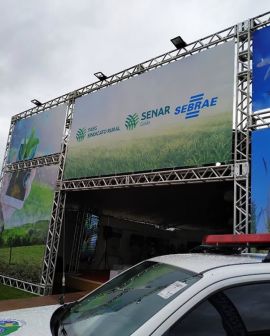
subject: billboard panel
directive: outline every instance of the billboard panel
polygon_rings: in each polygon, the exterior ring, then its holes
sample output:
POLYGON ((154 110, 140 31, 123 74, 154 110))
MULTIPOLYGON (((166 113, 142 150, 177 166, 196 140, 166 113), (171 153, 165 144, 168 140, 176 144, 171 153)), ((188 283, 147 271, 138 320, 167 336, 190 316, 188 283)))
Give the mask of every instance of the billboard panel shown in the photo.
POLYGON ((86 96, 76 99, 71 136, 69 142, 64 175, 65 179, 113 174, 196 165, 231 160, 232 142, 231 143, 233 98, 234 68, 234 42, 230 42, 170 64, 86 96))
POLYGON ((48 230, 48 225, 50 221, 55 187, 58 171, 58 166, 44 166, 5 174, 3 181, 0 199, 0 273, 7 276, 34 283, 39 283, 43 262, 44 251, 48 230))
POLYGON ((251 175, 251 179, 252 217, 252 224, 251 229, 252 233, 265 233, 270 232, 270 152, 269 148, 270 138, 270 129, 263 129, 256 131, 252 132, 252 154, 251 167, 252 171, 251 175))
POLYGON ((61 142, 63 134, 66 111, 66 104, 63 104, 25 119, 21 119, 16 122, 11 139, 11 141, 8 154, 7 163, 10 163, 23 160, 34 159, 32 158, 43 156, 60 152, 61 146, 61 142))
POLYGON ((268 108, 270 107, 270 27, 266 27, 253 33, 253 78, 252 97, 253 111, 256 111, 268 108))

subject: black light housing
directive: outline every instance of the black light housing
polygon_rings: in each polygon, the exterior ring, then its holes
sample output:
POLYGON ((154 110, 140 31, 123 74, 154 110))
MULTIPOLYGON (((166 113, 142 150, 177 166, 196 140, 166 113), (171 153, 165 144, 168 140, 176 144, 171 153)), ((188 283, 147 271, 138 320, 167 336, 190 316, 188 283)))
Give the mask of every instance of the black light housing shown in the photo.
POLYGON ((106 80, 108 77, 104 74, 101 72, 97 72, 93 74, 98 78, 98 79, 102 81, 102 80, 106 80))
POLYGON ((39 100, 35 99, 31 100, 32 103, 37 106, 41 106, 42 104, 39 100))
POLYGON ((185 48, 184 47, 188 44, 179 36, 176 37, 172 39, 171 40, 171 41, 177 49, 185 48))
POLYGON ((144 66, 142 64, 138 64, 136 67, 136 71, 139 73, 143 73, 145 70, 144 66))

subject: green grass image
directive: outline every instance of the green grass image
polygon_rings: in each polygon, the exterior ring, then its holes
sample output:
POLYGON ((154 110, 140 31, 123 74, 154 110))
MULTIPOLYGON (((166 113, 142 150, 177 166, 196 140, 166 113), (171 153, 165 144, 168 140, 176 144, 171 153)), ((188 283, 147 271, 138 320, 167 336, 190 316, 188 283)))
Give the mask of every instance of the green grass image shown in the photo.
POLYGON ((36 223, 25 224, 19 227, 9 228, 5 229, 0 237, 0 247, 6 247, 11 245, 13 246, 36 245, 40 244, 45 243, 47 237, 48 227, 48 221, 40 221, 36 223))
POLYGON ((26 200, 22 209, 17 209, 5 224, 3 233, 0 236, 0 274, 22 280, 36 283, 40 283, 40 278, 43 262, 45 243, 47 238, 49 219, 50 221, 54 193, 53 189, 48 185, 38 182, 33 182, 30 194, 26 200))
POLYGON ((29 293, 7 286, 0 284, 0 300, 19 299, 35 297, 37 297, 36 295, 29 293))
POLYGON ((192 126, 179 128, 173 127, 164 135, 156 135, 152 137, 138 138, 130 141, 124 140, 103 145, 92 146, 86 145, 75 148, 69 148, 66 163, 64 177, 67 179, 75 177, 97 176, 128 172, 143 171, 166 168, 170 168, 190 166, 199 166, 208 163, 214 163, 218 161, 223 161, 227 162, 231 160, 232 140, 232 127, 231 114, 224 114, 193 121, 192 126))
POLYGON ((25 246, 13 247, 12 250, 10 264, 9 262, 10 252, 10 248, 6 247, 0 249, 0 273, 14 278, 36 283, 40 281, 41 268, 44 254, 44 245, 35 245, 33 246, 25 246))
POLYGON ((35 223, 40 220, 49 220, 51 215, 52 205, 53 201, 54 193, 53 189, 48 185, 36 182, 33 181, 31 191, 27 199, 25 200, 23 208, 16 210, 6 224, 4 228, 11 227, 17 227, 24 224, 29 223, 35 223))

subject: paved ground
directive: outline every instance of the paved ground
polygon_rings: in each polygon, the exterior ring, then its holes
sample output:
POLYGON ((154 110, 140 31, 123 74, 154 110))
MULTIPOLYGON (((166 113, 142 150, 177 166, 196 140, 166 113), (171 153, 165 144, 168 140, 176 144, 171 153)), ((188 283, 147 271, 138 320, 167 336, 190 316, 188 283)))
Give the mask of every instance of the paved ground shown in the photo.
MULTIPOLYGON (((59 299, 60 295, 49 295, 51 296, 46 296, 38 297, 23 299, 15 299, 3 301, 0 301, 0 312, 13 310, 25 308, 29 308, 42 306, 59 304, 59 299)), ((69 293, 65 295, 65 302, 70 302, 78 299, 87 294, 87 292, 84 292, 80 291, 82 292, 69 293)))

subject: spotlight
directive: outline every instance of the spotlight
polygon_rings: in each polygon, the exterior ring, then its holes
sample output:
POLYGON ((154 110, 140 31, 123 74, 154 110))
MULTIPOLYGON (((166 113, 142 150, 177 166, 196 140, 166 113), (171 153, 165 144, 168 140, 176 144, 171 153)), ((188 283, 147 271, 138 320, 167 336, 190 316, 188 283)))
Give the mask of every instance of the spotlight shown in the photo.
POLYGON ((42 104, 39 100, 35 99, 31 100, 32 103, 37 106, 41 106, 42 104))
POLYGON ((101 81, 106 80, 108 77, 101 72, 97 72, 93 74, 101 81))
POLYGON ((183 48, 187 45, 185 41, 179 36, 176 37, 172 39, 171 40, 171 41, 177 49, 179 49, 183 48))
POLYGON ((136 67, 137 74, 138 73, 143 73, 145 70, 144 66, 142 64, 138 64, 136 67))

